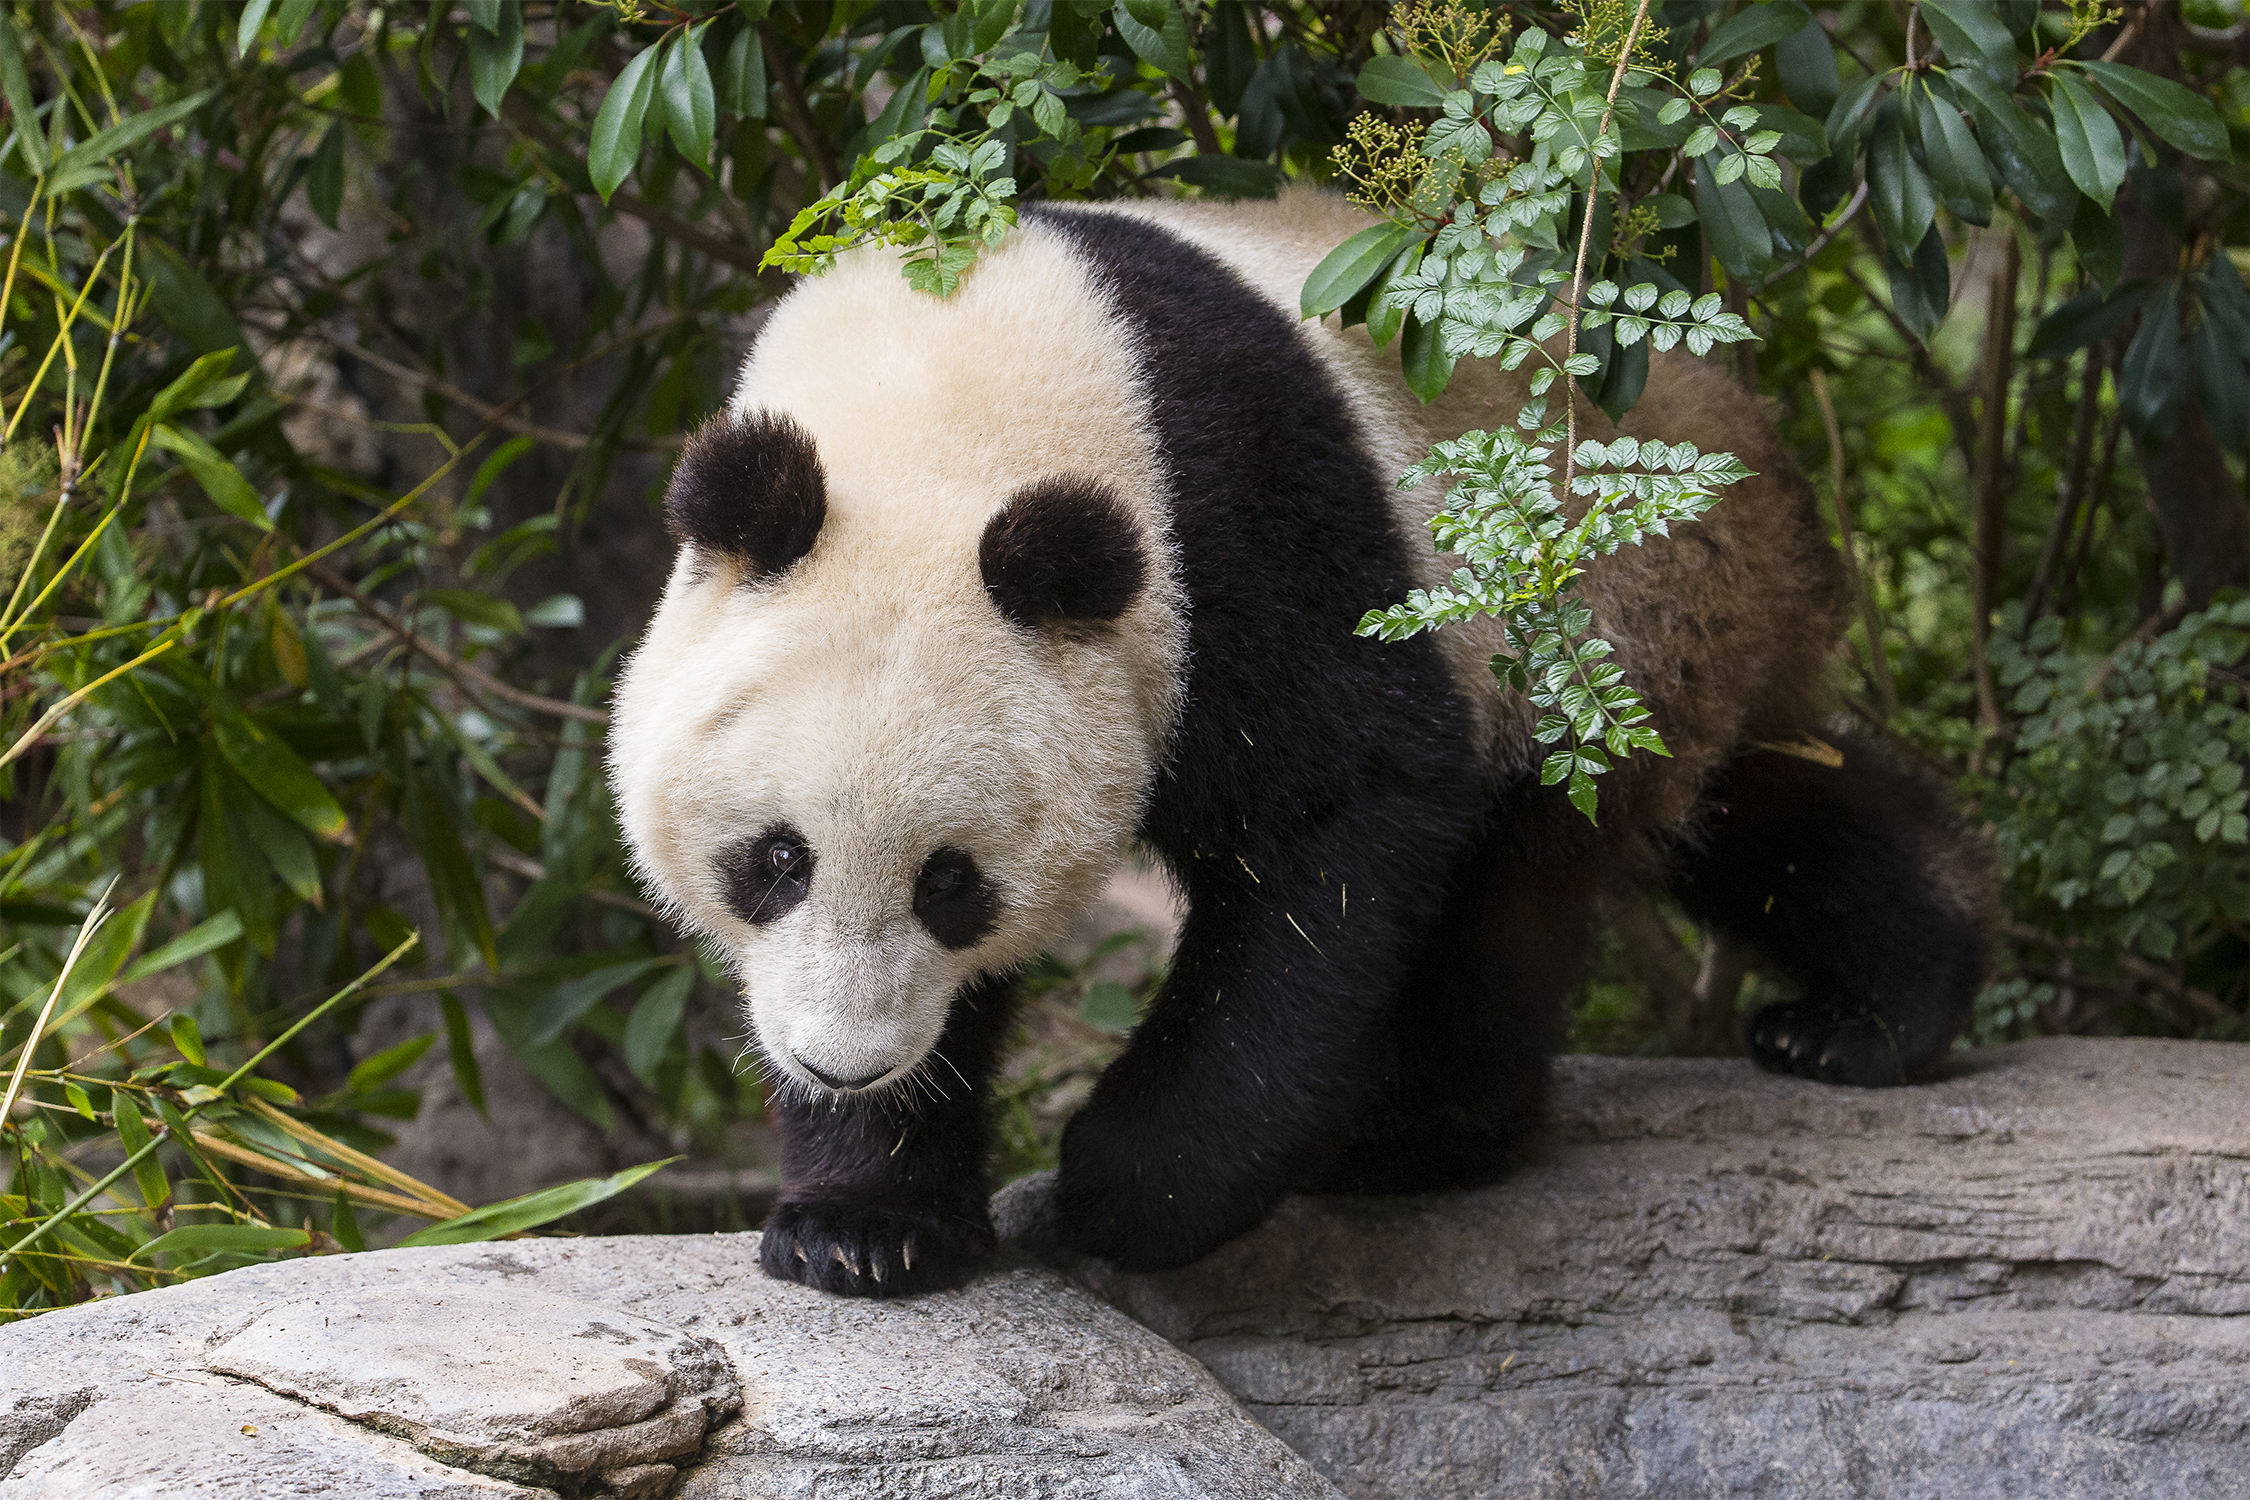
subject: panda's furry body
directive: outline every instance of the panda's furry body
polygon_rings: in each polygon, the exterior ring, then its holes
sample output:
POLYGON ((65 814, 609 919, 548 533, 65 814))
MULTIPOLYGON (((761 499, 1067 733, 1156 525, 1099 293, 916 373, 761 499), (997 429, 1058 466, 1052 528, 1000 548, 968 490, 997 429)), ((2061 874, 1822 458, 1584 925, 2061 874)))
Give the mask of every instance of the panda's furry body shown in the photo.
POLYGON ((1842 622, 1839 568, 1807 491, 1752 400, 1686 356, 1659 356, 1626 431, 1735 452, 1755 471, 1698 524, 1597 566, 1583 590, 1674 753, 1634 756, 1604 781, 1598 831, 1538 782, 1529 715, 1488 673, 1495 634, 1474 624, 1390 645, 1354 636, 1358 617, 1448 573, 1422 524, 1440 496, 1391 483, 1437 439, 1514 420, 1523 377, 1466 365, 1426 409, 1361 330, 1297 321, 1295 292, 1319 257, 1367 221, 1335 198, 1301 193, 1267 205, 1037 210, 943 302, 909 290, 888 255, 862 254, 792 292, 765 326, 734 403, 685 452, 668 503, 682 558, 619 694, 612 767, 636 860, 679 917, 732 954, 782 1126, 784 1189, 761 1246, 768 1271, 837 1292, 886 1296, 959 1281, 988 1250, 986 1093, 1011 1027, 1011 972, 1055 939, 1135 838, 1163 859, 1188 910, 1164 989, 1064 1136, 1059 1191, 1069 1240, 1132 1267, 1185 1263, 1258 1221, 1291 1189, 1416 1190, 1489 1178, 1532 1124, 1597 888, 1620 879, 1664 882, 1696 917, 1751 944, 1805 996, 1757 1016, 1749 1040, 1761 1062, 1842 1083, 1901 1082, 1950 1045, 1981 975, 1988 897, 1984 857, 1931 787, 1824 724, 1823 685, 1842 622), (1844 749, 1841 769, 1766 748, 1812 731, 1844 749))

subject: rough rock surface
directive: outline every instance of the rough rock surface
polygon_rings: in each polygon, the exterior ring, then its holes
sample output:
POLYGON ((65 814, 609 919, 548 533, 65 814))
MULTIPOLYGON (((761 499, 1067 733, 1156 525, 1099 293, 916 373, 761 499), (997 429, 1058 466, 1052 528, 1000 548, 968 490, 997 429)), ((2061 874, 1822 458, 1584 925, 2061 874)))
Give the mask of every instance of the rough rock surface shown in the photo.
MULTIPOLYGON (((2250 1500, 2250 1048, 2216 1044, 2055 1040, 1965 1056, 1945 1082, 1903 1091, 1849 1091, 1761 1075, 1742 1062, 1561 1060, 1555 1141, 1543 1159, 1494 1188, 1439 1197, 1291 1200, 1268 1225, 1196 1266, 1151 1277, 1010 1261, 966 1291, 884 1305, 838 1301, 761 1278, 751 1236, 525 1242, 295 1261, 43 1317, 0 1332, 0 1498, 683 1496, 704 1500, 792 1497, 1233 1497, 1766 1496, 1902 1500, 2115 1495, 2250 1500)), ((1037 1178, 1001 1195, 1003 1229, 1036 1246, 1051 1203, 1037 1178)))
POLYGON ((1248 1417, 1197 1364, 1047 1269, 1006 1265, 967 1290, 888 1305, 840 1301, 762 1277, 751 1234, 653 1239, 553 1240, 375 1253, 282 1263, 53 1314, 0 1332, 0 1500, 348 1496, 355 1500, 529 1500, 533 1497, 683 1495, 694 1500, 939 1496, 979 1500, 1271 1500, 1336 1491, 1248 1417))
MULTIPOLYGON (((1126 1277, 1098 1264, 1073 1267, 1080 1281, 1200 1358, 1264 1423, 1354 1497, 1944 1497, 2250 1497, 2250 1047, 2212 1043, 2055 1039, 1967 1055, 1944 1082, 1898 1091, 1841 1090, 1755 1072, 1746 1062, 1561 1059, 1555 1143, 1543 1161, 1494 1188, 1442 1197, 1291 1200, 1269 1224, 1193 1267, 1126 1277)), ((1042 1189, 1029 1178, 1000 1203, 1007 1227, 1036 1239, 1042 1189)))

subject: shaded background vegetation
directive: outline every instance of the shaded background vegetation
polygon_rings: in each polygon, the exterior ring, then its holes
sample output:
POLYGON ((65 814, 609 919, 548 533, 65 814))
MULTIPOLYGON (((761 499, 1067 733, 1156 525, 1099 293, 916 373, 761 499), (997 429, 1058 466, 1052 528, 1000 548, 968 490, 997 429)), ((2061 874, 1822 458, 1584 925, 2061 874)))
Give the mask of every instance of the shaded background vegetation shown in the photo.
MULTIPOLYGON (((728 1223, 759 1178, 761 1100, 723 970, 656 919, 624 865, 600 767, 607 684, 670 564, 655 506, 680 435, 714 410, 785 275, 760 261, 794 216, 937 101, 994 130, 1022 196, 1263 195, 1290 179, 1333 182, 1353 118, 1432 119, 1396 56, 1417 34, 1374 3, 583 3, 160 0, 3 7, 0 364, 0 751, 0 1068, 28 1072, 0 1139, 10 1164, 0 1251, 80 1195, 153 1131, 165 1141, 0 1274, 0 1308, 39 1307, 309 1247, 349 1246, 524 1189, 681 1151, 704 1198, 644 1204, 636 1223, 728 1223), (1028 50, 1081 76, 1035 87, 1012 124, 964 61, 1028 50), (291 1028, 420 931, 421 943, 300 1031, 291 1028), (89 909, 114 879, 111 915, 57 985, 89 909), (249 1088, 229 1074, 288 1032, 249 1088)), ((2244 478, 2250 351, 2250 29, 2239 2, 1991 5, 1976 98, 1956 5, 1747 5, 1669 0, 1650 8, 1668 61, 1721 64, 1739 98, 1792 120, 1782 189, 1725 196, 1671 140, 1639 141, 1625 196, 1647 216, 1618 247, 1744 315, 1763 339, 1709 355, 1765 397, 1856 556, 1867 602, 1842 679, 1848 711, 1951 780, 2001 848, 2008 911, 1976 1041, 2075 1031, 2243 1038, 2246 995, 2244 478), (2055 80, 2061 57, 2134 65, 2201 103, 2084 90, 2108 137, 2055 80)), ((1577 1045, 1606 1050, 1721 1052, 1761 982, 1659 905, 1620 899, 1576 1019, 1577 1045)), ((1045 967, 1005 1110, 1006 1170, 1033 1165, 1161 966, 1161 943, 1097 932, 1045 967)), ((1493 4, 1492 17, 1562 33, 1583 18, 1558 6, 1493 4)))

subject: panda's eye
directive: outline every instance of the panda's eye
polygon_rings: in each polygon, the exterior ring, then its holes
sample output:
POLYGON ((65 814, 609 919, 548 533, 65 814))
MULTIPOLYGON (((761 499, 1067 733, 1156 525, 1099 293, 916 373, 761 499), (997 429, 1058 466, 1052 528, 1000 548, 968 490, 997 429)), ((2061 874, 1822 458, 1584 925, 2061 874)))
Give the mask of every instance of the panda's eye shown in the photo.
POLYGON ((943 946, 957 951, 981 941, 994 928, 1001 905, 999 894, 966 851, 950 847, 937 849, 926 859, 915 880, 912 905, 916 916, 943 946))
POLYGON ((786 825, 776 825, 752 839, 723 850, 714 861, 728 907, 744 921, 760 926, 782 917, 807 897, 816 862, 812 849, 801 833, 786 825))

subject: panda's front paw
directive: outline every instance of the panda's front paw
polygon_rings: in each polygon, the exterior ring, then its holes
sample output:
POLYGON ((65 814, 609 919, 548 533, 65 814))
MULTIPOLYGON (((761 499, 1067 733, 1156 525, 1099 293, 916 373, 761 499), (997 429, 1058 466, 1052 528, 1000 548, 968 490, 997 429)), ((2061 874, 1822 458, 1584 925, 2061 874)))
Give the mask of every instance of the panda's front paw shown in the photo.
POLYGON ((768 1275, 839 1295, 878 1298, 904 1296, 956 1286, 966 1281, 993 1251, 995 1240, 989 1216, 981 1201, 952 1210, 874 1205, 838 1200, 794 1200, 777 1203, 764 1228, 759 1251, 761 1267, 768 1275))
POLYGON ((1748 1029, 1751 1057, 1762 1067, 1822 1082, 1867 1087, 1895 1086, 1907 1082, 1908 1067, 1897 1032, 1863 1007, 1813 1000, 1771 1004, 1755 1014, 1748 1029))

